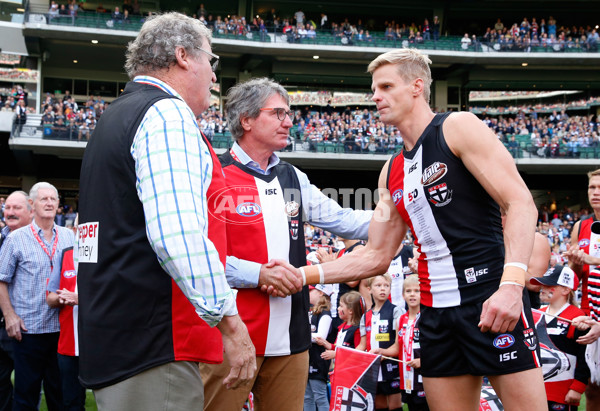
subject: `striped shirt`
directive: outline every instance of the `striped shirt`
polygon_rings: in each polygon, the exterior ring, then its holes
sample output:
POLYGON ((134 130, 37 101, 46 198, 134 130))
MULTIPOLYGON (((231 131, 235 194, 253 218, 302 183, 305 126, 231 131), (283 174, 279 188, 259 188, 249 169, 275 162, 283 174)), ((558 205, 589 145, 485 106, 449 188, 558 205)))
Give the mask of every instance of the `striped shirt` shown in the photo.
POLYGON ((66 228, 54 225, 52 239, 48 242, 44 237, 42 230, 33 220, 32 224, 15 230, 6 238, 0 253, 0 281, 8 283, 9 296, 15 312, 24 322, 28 334, 38 334, 58 332, 59 328, 58 309, 50 308, 46 302, 46 288, 53 266, 59 265, 63 249, 74 245, 74 235, 72 231, 66 228), (32 225, 50 254, 56 237, 58 235, 57 245, 51 262, 50 258, 34 236, 31 229, 32 225))
POLYGON ((137 76, 134 81, 156 86, 179 99, 164 99, 157 102, 147 111, 135 135, 130 151, 135 162, 136 184, 138 196, 143 205, 148 239, 162 267, 175 281, 186 296, 193 304, 198 315, 211 326, 216 325, 224 315, 237 315, 235 295, 227 283, 223 266, 216 248, 208 238, 208 223, 207 190, 211 183, 213 165, 209 150, 203 140, 193 113, 176 91, 156 78, 145 76, 137 76))

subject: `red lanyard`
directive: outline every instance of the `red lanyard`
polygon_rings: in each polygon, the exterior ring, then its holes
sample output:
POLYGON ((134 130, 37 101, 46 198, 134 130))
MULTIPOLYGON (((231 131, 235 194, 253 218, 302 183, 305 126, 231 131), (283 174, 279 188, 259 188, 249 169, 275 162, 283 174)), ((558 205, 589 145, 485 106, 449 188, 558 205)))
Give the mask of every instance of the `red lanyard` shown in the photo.
POLYGON ((52 247, 52 253, 49 252, 48 249, 36 231, 33 225, 31 223, 30 227, 33 234, 35 238, 42 248, 44 252, 48 255, 48 256, 50 260, 51 271, 53 268, 53 258, 56 251, 58 240, 58 230, 56 233, 54 241, 52 247))

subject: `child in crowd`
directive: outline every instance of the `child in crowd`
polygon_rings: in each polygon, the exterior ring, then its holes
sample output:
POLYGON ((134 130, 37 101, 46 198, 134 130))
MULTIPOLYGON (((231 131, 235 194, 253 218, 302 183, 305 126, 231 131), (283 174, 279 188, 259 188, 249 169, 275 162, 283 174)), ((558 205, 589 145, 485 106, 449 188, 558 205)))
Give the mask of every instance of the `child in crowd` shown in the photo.
POLYGON ((330 309, 331 305, 330 298, 333 292, 333 287, 329 284, 319 284, 310 288, 309 296, 311 307, 309 314, 313 344, 309 350, 309 369, 308 380, 304 400, 304 411, 329 411, 329 403, 327 395, 327 382, 330 365, 330 360, 321 359, 321 354, 325 351, 324 347, 316 343, 317 338, 325 339, 329 336, 332 320, 330 309))
POLYGON ((535 319, 543 355, 545 350, 551 358, 557 358, 557 364, 553 366, 551 362, 543 367, 549 410, 557 410, 576 411, 580 401, 581 395, 585 390, 590 373, 585 360, 585 346, 577 343, 579 337, 582 333, 569 321, 583 315, 582 311, 572 304, 574 299, 574 292, 577 288, 579 282, 577 276, 570 268, 557 265, 548 270, 544 276, 531 278, 530 282, 535 285, 541 285, 540 300, 549 305, 540 309, 546 314, 535 319), (544 334, 548 335, 554 347, 544 347, 544 334), (546 330, 541 328, 545 317, 546 330))
POLYGON ((332 344, 323 338, 319 337, 315 337, 315 342, 319 345, 323 346, 326 350, 321 354, 321 358, 328 360, 335 358, 335 346, 341 346, 354 348, 360 344, 361 339, 359 325, 363 313, 364 301, 362 301, 361 296, 357 291, 351 291, 344 294, 340 299, 340 303, 338 307, 338 315, 340 319, 344 321, 339 327, 335 344, 332 344))
MULTIPOLYGON (((388 348, 396 343, 396 337, 398 321, 403 311, 389 300, 391 290, 392 280, 390 274, 383 274, 368 279, 368 285, 374 304, 370 310, 363 315, 360 322, 361 342, 357 349, 376 353, 380 349, 388 348)), ((401 410, 402 406, 402 399, 399 376, 399 366, 397 361, 382 358, 377 385, 377 394, 375 398, 375 406, 377 410, 389 409, 390 411, 401 410)))

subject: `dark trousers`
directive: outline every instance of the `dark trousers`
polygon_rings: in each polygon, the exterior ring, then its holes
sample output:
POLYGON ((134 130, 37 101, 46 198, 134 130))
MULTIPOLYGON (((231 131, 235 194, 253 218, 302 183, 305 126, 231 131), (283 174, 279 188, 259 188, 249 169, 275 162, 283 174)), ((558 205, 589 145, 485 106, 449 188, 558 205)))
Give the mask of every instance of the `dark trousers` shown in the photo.
POLYGON ((0 323, 0 411, 12 411, 13 395, 13 388, 11 380, 11 376, 14 366, 12 355, 12 339, 9 338, 4 327, 4 323, 0 323))
POLYGON ((57 357, 57 351, 59 332, 43 334, 22 334, 22 341, 13 340, 13 349, 15 372, 14 411, 37 411, 40 395, 41 385, 43 380, 45 397, 49 411, 55 411, 62 410, 62 399, 57 357))
POLYGON ((79 358, 76 356, 69 356, 58 354, 58 364, 60 372, 63 399, 64 411, 85 411, 85 406, 86 392, 84 387, 82 387, 78 379, 79 371, 79 358))

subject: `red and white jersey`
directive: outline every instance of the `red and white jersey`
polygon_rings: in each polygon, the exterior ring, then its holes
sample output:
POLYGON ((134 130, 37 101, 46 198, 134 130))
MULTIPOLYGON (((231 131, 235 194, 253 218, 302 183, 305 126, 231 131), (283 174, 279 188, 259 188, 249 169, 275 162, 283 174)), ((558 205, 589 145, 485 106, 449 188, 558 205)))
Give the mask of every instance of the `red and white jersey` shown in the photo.
MULTIPOLYGON (((591 315, 595 320, 600 320, 600 266, 588 265, 584 265, 582 272, 582 295, 581 308, 587 315, 591 315)), ((600 257, 600 222, 594 218, 589 218, 581 221, 578 236, 578 246, 587 254, 594 257, 600 257)))
POLYGON ((396 208, 415 236, 415 243, 419 248, 419 276, 421 292, 421 303, 426 306, 437 307, 451 307, 485 300, 498 288, 504 265, 504 244, 499 206, 447 146, 442 129, 443 122, 450 113, 443 115, 437 115, 427 127, 412 150, 399 152, 390 161, 387 184, 396 208))
MULTIPOLYGON (((78 332, 77 328, 78 322, 78 305, 72 306, 66 305, 61 308, 59 313, 60 329, 58 348, 58 353, 62 355, 71 356, 79 356, 78 332)), ((73 255, 73 246, 64 250, 62 255, 61 264, 59 290, 66 289, 72 292, 77 292, 77 273, 75 269, 73 255)))
MULTIPOLYGON (((269 175, 260 174, 234 160, 229 152, 220 157, 228 187, 221 196, 223 207, 222 214, 227 220, 227 254, 241 259, 263 264, 273 259, 280 259, 288 262, 297 267, 306 265, 306 257, 304 241, 302 204, 300 188, 294 167, 287 163, 281 162, 273 168, 269 175)), ((309 309, 308 287, 304 287, 302 292, 283 298, 269 296, 258 288, 239 288, 237 296, 237 305, 240 316, 246 325, 258 355, 271 356, 289 355, 307 350, 311 344, 310 323, 306 320, 309 309)))

